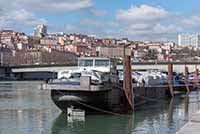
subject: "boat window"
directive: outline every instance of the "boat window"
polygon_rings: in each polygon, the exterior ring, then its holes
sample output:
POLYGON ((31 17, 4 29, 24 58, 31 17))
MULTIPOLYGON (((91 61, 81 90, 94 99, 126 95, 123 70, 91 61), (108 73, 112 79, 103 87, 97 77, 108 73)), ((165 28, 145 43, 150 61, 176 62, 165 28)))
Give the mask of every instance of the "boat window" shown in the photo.
POLYGON ((106 67, 109 66, 109 60, 95 60, 95 66, 102 66, 106 67))
POLYGON ((82 73, 72 73, 70 78, 80 78, 81 74, 82 73))
POLYGON ((93 60, 79 60, 79 66, 84 66, 85 67, 89 66, 93 66, 93 60))
POLYGON ((64 72, 61 72, 61 74, 68 74, 70 72, 66 71, 62 71, 64 72))

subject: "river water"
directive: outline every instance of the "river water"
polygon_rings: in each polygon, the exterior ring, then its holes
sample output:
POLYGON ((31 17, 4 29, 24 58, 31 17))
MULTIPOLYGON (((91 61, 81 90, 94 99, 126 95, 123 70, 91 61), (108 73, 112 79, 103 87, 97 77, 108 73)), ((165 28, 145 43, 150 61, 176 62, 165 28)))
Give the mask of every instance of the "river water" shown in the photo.
POLYGON ((135 113, 132 115, 119 116, 113 115, 90 115, 83 118, 79 118, 75 119, 67 118, 65 114, 62 114, 60 110, 55 106, 51 100, 50 95, 50 91, 46 90, 40 90, 40 86, 41 82, 36 82, 31 81, 27 82, 0 82, 0 134, 173 134, 177 132, 188 120, 189 116, 193 113, 200 109, 200 95, 195 92, 188 95, 182 95, 171 100, 170 99, 158 100, 153 101, 148 104, 137 107, 135 113))

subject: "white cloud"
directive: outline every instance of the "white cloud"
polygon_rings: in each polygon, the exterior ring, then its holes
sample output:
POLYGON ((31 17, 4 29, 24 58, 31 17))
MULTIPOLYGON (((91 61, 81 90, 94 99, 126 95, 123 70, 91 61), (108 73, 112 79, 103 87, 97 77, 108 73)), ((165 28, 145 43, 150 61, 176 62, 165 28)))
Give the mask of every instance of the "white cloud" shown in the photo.
POLYGON ((148 23, 142 23, 138 24, 131 24, 130 23, 129 28, 133 30, 137 30, 150 29, 152 26, 152 24, 148 23))
POLYGON ((132 6, 128 9, 121 9, 117 11, 116 15, 116 19, 120 25, 119 30, 120 28, 119 33, 123 36, 136 39, 140 40, 141 39, 152 40, 162 38, 167 38, 171 39, 171 35, 175 35, 178 32, 182 31, 182 27, 177 25, 177 23, 170 19, 174 17, 175 16, 172 16, 170 12, 159 6, 155 7, 147 5, 142 5, 140 6, 132 6))
POLYGON ((23 9, 21 9, 17 10, 5 11, 1 12, 0 19, 0 28, 10 28, 19 30, 24 29, 28 27, 32 27, 37 25, 40 24, 47 24, 47 20, 40 18, 36 17, 34 14, 34 13, 28 11, 23 9))
POLYGON ((40 13, 45 14, 48 12, 55 13, 59 12, 63 13, 71 11, 78 11, 82 9, 90 9, 93 5, 93 3, 89 0, 9 0, 3 1, 5 0, 0 0, 0 28, 11 28, 17 30, 18 30, 20 26, 20 30, 31 28, 36 25, 39 24, 43 24, 54 25, 49 23, 51 23, 52 22, 47 22, 49 15, 47 15, 47 19, 45 19, 36 15, 40 14, 40 13))
MULTIPOLYGON (((176 39, 176 35, 181 32, 194 32, 199 33, 198 29, 200 28, 200 14, 193 13, 191 14, 174 13, 167 10, 159 6, 142 5, 138 6, 133 6, 133 5, 126 9, 118 9, 114 15, 114 20, 106 17, 112 17, 110 12, 102 9, 96 9, 93 4, 92 0, 0 0, 0 28, 12 28, 17 31, 19 26, 22 31, 29 28, 29 29, 38 24, 47 24, 49 31, 55 31, 71 33, 77 33, 94 34, 101 37, 107 36, 120 38, 123 37, 127 37, 131 39, 140 40, 140 39, 144 40, 165 39, 173 40, 176 39), (80 22, 69 23, 72 21, 64 20, 60 22, 58 25, 56 21, 48 22, 48 20, 51 14, 49 13, 60 13, 73 12, 75 11, 80 11, 78 15, 74 16, 75 20, 80 22), (83 9, 90 9, 83 13, 82 13, 83 9), (44 19, 42 16, 47 17, 44 19), (85 12, 87 15, 86 17, 85 12)), ((53 14, 54 16, 58 14, 53 14)))
POLYGON ((131 6, 130 9, 126 10, 121 10, 123 9, 118 10, 117 14, 116 16, 117 20, 125 22, 137 22, 137 23, 149 21, 153 21, 161 19, 167 17, 169 13, 164 9, 160 7, 154 7, 146 5, 142 5, 138 7, 136 6, 131 6))
POLYGON ((97 17, 101 17, 106 15, 108 13, 104 10, 100 10, 95 9, 91 10, 92 15, 96 16, 97 17))
POLYGON ((191 28, 199 27, 200 25, 200 16, 196 15, 191 15, 193 16, 185 17, 183 18, 181 22, 181 23, 184 27, 191 28))
POLYGON ((34 10, 48 11, 52 12, 61 11, 74 11, 82 9, 86 9, 91 7, 93 6, 93 2, 92 4, 91 0, 16 0, 16 5, 20 6, 24 8, 28 8, 34 10))
POLYGON ((19 24, 29 26, 34 26, 40 24, 47 24, 47 21, 44 19, 39 18, 34 15, 33 13, 23 9, 19 9, 19 10, 10 11, 6 11, 1 14, 0 20, 0 24, 6 23, 3 25, 7 25, 11 24, 9 25, 19 24))
POLYGON ((93 26, 97 27, 101 27, 106 26, 106 23, 105 22, 101 22, 94 19, 84 18, 86 19, 82 19, 80 22, 81 25, 93 27, 93 26))
POLYGON ((14 11, 7 15, 11 15, 10 16, 11 21, 12 19, 17 22, 20 23, 24 23, 26 25, 30 26, 34 26, 40 24, 47 24, 47 20, 36 17, 32 12, 28 12, 27 10, 22 9, 14 11))
POLYGON ((163 24, 158 23, 154 25, 148 24, 150 25, 141 24, 143 25, 133 25, 129 27, 128 25, 128 27, 124 27, 123 32, 124 34, 129 35, 146 36, 148 39, 148 36, 160 36, 158 35, 162 36, 163 34, 167 35, 168 34, 172 34, 178 32, 182 30, 180 27, 176 27, 176 26, 171 24, 167 25, 163 25, 163 24))

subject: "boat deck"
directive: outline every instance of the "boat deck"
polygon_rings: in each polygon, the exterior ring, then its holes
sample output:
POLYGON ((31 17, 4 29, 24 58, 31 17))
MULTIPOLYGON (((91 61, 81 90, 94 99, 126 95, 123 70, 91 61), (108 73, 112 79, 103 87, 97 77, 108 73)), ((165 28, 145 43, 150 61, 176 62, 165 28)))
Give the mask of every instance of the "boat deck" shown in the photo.
POLYGON ((83 87, 79 85, 67 85, 51 84, 44 84, 43 86, 42 84, 42 89, 51 90, 61 90, 76 91, 101 91, 110 90, 113 88, 108 86, 102 85, 90 85, 90 87, 83 87))

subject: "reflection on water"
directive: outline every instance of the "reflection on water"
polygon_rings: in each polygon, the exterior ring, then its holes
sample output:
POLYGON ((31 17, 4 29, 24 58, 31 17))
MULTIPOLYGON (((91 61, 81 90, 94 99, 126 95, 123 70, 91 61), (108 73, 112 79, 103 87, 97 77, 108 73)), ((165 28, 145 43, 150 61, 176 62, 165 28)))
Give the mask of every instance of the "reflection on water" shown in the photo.
POLYGON ((200 95, 196 93, 192 93, 188 95, 184 95, 177 97, 173 99, 165 100, 159 100, 159 102, 152 102, 143 106, 137 107, 136 112, 132 115, 119 116, 107 115, 94 115, 86 116, 84 120, 76 120, 72 122, 68 122, 68 119, 65 114, 60 114, 60 112, 55 106, 52 102, 50 98, 50 92, 47 90, 40 90, 40 82, 30 82, 20 83, 16 82, 12 83, 0 84, 0 134, 67 134, 131 134, 135 133, 140 134, 158 134, 156 133, 165 134, 173 134, 188 121, 189 116, 193 113, 200 109, 200 95))
POLYGON ((52 127, 52 134, 66 134, 64 133, 71 134, 81 134, 79 133, 88 134, 111 134, 130 134, 132 130, 132 127, 128 125, 132 123, 132 122, 133 121, 129 122, 129 119, 132 119, 132 116, 128 117, 129 116, 121 117, 111 116, 107 115, 103 115, 95 116, 96 115, 87 116, 85 121, 70 122, 67 122, 67 118, 65 114, 62 114, 58 116, 54 122, 53 126, 52 127))
POLYGON ((67 133, 72 134, 102 134, 100 133, 109 134, 129 134, 133 133, 142 134, 155 134, 159 133, 164 134, 174 134, 178 130, 188 121, 188 117, 193 113, 200 109, 199 104, 200 99, 198 94, 192 93, 189 95, 176 97, 176 98, 168 100, 160 100, 160 103, 153 103, 149 104, 139 107, 133 115, 129 116, 120 116, 100 115, 96 115, 86 116, 85 121, 81 121, 67 122, 67 116, 64 114, 59 115, 55 120, 52 127, 52 134, 63 134, 67 133))
POLYGON ((58 116, 59 112, 59 111, 54 105, 51 101, 49 97, 49 91, 43 91, 39 89, 41 82, 26 82, 24 83, 20 82, 15 82, 11 83, 6 83, 0 84, 0 134, 43 134, 50 133, 50 130, 52 123, 56 116, 58 116))

